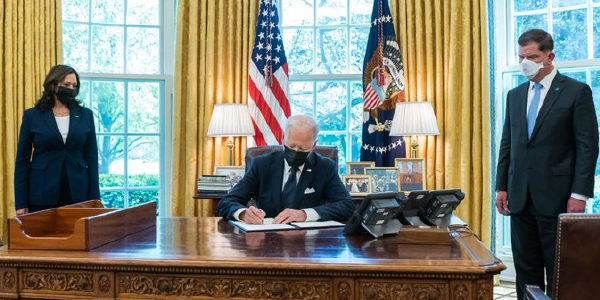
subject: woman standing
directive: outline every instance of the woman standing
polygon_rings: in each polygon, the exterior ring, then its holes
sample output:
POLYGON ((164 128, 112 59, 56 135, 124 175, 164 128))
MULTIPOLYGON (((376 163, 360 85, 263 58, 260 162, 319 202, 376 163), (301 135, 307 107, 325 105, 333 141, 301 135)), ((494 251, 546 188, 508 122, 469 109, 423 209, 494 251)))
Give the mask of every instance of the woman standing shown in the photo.
POLYGON ((76 71, 67 65, 57 65, 51 68, 45 79, 43 94, 34 107, 26 110, 23 116, 17 148, 15 171, 15 207, 17 215, 99 198, 98 153, 93 115, 90 109, 82 107, 80 101, 76 99, 80 88, 80 80, 76 71))

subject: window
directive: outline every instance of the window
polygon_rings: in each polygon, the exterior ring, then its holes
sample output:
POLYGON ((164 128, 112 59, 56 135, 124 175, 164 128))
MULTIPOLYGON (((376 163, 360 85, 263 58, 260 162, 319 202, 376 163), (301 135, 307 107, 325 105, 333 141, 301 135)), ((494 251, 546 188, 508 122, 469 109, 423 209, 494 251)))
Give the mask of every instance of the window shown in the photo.
MULTIPOLYGON (((495 7, 496 25, 493 49, 499 49, 495 54, 497 68, 495 78, 496 93, 494 116, 494 159, 497 159, 498 149, 502 132, 502 125, 504 121, 505 105, 505 98, 508 91, 527 80, 520 73, 518 68, 517 43, 518 37, 527 30, 534 28, 541 28, 552 34, 555 41, 555 57, 554 64, 561 73, 586 83, 592 88, 596 111, 596 115, 600 118, 600 0, 540 0, 536 1, 522 0, 509 0, 495 7)), ((502 260, 511 260, 510 239, 510 228, 508 218, 498 218, 496 223, 497 233, 497 252, 502 260)), ((600 164, 596 163, 596 182, 593 201, 589 201, 587 211, 596 213, 600 212, 600 164)), ((507 264, 510 268, 513 264, 507 264)))
POLYGON ((289 66, 290 82, 290 98, 292 114, 306 114, 315 117, 320 124, 319 144, 338 146, 339 158, 340 173, 345 173, 346 161, 359 161, 362 138, 362 67, 369 31, 371 12, 373 3, 369 0, 311 0, 307 1, 287 0, 280 0, 281 24, 284 45, 289 66))
POLYGON ((149 201, 158 200, 160 213, 165 213, 165 175, 166 129, 167 103, 170 99, 172 77, 166 75, 172 64, 164 59, 170 50, 162 46, 174 44, 163 42, 168 23, 172 26, 174 15, 169 14, 174 5, 172 1, 162 0, 65 0, 62 5, 63 25, 63 63, 73 66, 81 75, 81 101, 94 112, 98 145, 101 198, 106 207, 127 207, 149 201))

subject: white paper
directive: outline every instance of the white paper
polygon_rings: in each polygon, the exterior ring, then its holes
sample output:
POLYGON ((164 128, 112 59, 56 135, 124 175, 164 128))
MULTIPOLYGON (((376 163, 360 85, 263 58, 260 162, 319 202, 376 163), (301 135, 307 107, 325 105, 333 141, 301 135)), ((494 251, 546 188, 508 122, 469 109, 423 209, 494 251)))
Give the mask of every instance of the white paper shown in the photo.
POLYGON ((265 218, 263 224, 248 224, 244 222, 240 221, 228 221, 233 225, 238 227, 246 232, 261 231, 285 230, 298 229, 318 228, 329 227, 338 227, 345 226, 344 224, 336 221, 325 221, 303 222, 295 222, 288 224, 273 224, 273 218, 265 218))
POLYGON ((345 226, 345 224, 335 221, 313 221, 311 222, 296 222, 290 223, 293 225, 299 228, 305 229, 308 228, 312 228, 333 227, 340 227, 345 226))
POLYGON ((242 221, 228 221, 233 225, 238 227, 243 230, 247 232, 258 231, 284 230, 295 229, 295 227, 291 225, 287 224, 273 224, 273 218, 265 218, 263 224, 248 224, 242 221))

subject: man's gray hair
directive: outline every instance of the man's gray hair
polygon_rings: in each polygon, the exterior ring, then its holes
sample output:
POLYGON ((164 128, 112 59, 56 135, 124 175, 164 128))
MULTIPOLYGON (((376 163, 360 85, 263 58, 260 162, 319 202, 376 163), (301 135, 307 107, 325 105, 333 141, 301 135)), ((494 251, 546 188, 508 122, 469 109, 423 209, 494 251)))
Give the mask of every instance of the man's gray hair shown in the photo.
POLYGON ((306 115, 295 115, 288 118, 285 128, 284 136, 286 137, 288 136, 289 128, 292 127, 296 129, 303 130, 311 130, 313 133, 313 140, 316 140, 319 132, 319 125, 313 117, 306 115))

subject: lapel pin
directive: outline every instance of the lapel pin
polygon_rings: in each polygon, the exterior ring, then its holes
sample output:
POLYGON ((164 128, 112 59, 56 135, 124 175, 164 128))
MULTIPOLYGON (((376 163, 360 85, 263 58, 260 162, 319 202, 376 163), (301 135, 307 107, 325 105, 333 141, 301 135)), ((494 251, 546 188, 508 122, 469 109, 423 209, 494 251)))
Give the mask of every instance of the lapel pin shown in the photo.
POLYGON ((561 89, 559 87, 555 87, 555 91, 557 92, 561 89))
POLYGON ((312 169, 307 169, 307 172, 312 172, 312 169))

